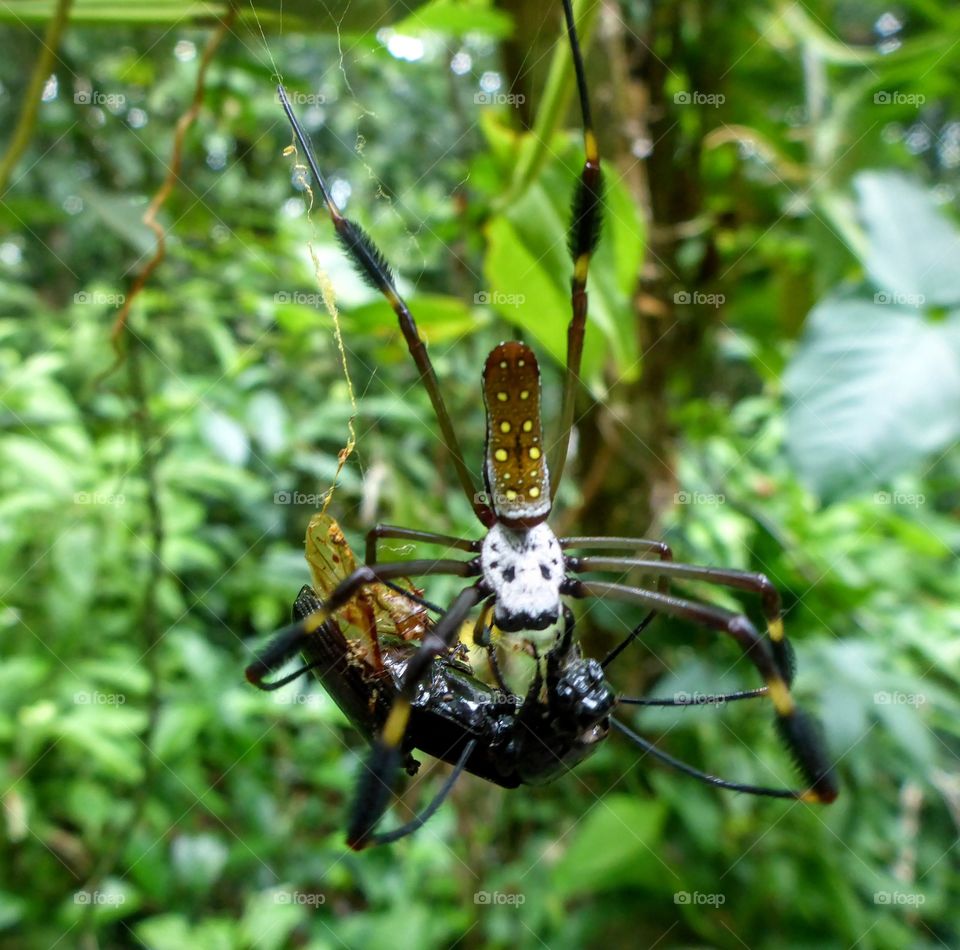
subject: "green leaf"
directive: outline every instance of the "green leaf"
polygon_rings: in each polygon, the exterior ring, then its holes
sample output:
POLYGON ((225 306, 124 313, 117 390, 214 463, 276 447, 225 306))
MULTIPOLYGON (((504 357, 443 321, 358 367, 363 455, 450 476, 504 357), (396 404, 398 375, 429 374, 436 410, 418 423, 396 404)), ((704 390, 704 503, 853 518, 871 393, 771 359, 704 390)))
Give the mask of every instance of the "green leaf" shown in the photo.
POLYGON ((923 319, 921 314, 861 298, 845 299, 835 296, 822 301, 810 315, 803 339, 784 379, 790 402, 788 413, 788 449, 798 470, 817 491, 828 497, 875 486, 949 444, 960 434, 960 312, 951 313, 946 320, 936 323, 923 319))
POLYGON ((554 886, 562 897, 594 892, 617 887, 625 883, 654 883, 666 873, 657 857, 666 809, 663 803, 656 801, 643 801, 631 796, 609 795, 597 803, 586 818, 577 826, 569 848, 554 869, 554 886))
POLYGON ((911 306, 948 306, 960 303, 960 232, 936 203, 929 189, 896 173, 866 172, 856 176, 855 187, 858 195, 860 214, 867 232, 868 244, 864 265, 877 286, 892 293, 894 300, 911 306))
MULTIPOLYGON (((562 366, 566 358, 566 335, 571 313, 570 284, 572 264, 566 244, 572 196, 581 157, 571 140, 555 142, 555 156, 538 179, 504 212, 492 218, 486 229, 488 244, 484 270, 489 284, 479 302, 491 304, 503 318, 525 331, 562 366)), ((600 244, 592 261, 588 283, 589 305, 582 374, 596 392, 601 367, 607 354, 613 360, 616 374, 627 381, 638 378, 640 366, 630 298, 638 278, 644 247, 643 223, 625 188, 610 175, 605 189, 605 212, 600 244)))

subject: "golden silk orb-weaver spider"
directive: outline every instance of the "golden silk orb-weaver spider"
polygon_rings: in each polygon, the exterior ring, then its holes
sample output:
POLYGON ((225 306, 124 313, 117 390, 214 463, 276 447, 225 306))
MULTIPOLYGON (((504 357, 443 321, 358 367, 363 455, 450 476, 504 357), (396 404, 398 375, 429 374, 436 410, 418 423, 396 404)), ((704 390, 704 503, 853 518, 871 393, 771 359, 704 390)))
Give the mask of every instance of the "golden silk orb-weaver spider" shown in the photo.
POLYGON ((435 676, 459 679, 455 690, 481 698, 485 688, 451 664, 462 626, 474 609, 483 604, 476 639, 483 644, 492 624, 506 637, 547 629, 565 619, 548 656, 545 692, 528 698, 498 719, 455 715, 453 753, 439 756, 456 765, 440 799, 463 769, 482 774, 476 749, 494 749, 498 729, 514 730, 512 752, 501 751, 499 764, 508 770, 520 744, 520 761, 537 761, 517 783, 547 780, 584 757, 570 750, 588 732, 602 739, 612 726, 663 761, 710 784, 753 794, 828 803, 838 792, 817 719, 797 707, 790 690, 795 662, 780 617, 780 595, 763 574, 674 562, 667 544, 645 538, 557 537, 547 523, 567 456, 587 315, 587 283, 591 259, 600 237, 603 201, 601 165, 571 1, 562 2, 582 116, 585 159, 574 195, 569 240, 573 266, 570 319, 559 434, 548 468, 541 423, 540 374, 535 353, 522 342, 503 342, 488 355, 481 378, 487 419, 482 494, 476 491, 425 345, 385 259, 362 229, 338 210, 282 85, 280 99, 341 245, 362 277, 383 294, 398 317, 400 328, 427 391, 462 488, 486 533, 478 540, 456 538, 416 529, 379 524, 368 533, 365 561, 328 591, 299 597, 294 622, 280 631, 247 669, 248 679, 265 688, 268 671, 299 652, 307 656, 310 667, 338 612, 375 585, 390 585, 414 605, 417 595, 396 582, 403 578, 446 574, 473 579, 403 655, 400 674, 388 681, 389 706, 364 722, 372 746, 353 799, 346 841, 354 849, 390 842, 420 826, 440 802, 436 799, 419 818, 393 833, 375 831, 389 804, 395 779, 413 747, 425 748, 431 738, 423 716, 440 713, 441 699, 429 700, 435 676), (764 684, 756 689, 712 698, 717 701, 767 696, 773 707, 777 729, 799 768, 804 784, 800 789, 768 788, 729 781, 704 773, 656 748, 612 715, 617 704, 688 705, 684 700, 617 699, 601 672, 657 614, 693 621, 732 638, 755 666, 764 684), (646 608, 647 617, 602 663, 581 660, 565 598, 617 599, 646 608), (762 634, 745 615, 673 594, 669 588, 671 578, 700 581, 756 593, 761 599, 767 629, 762 634), (473 555, 469 560, 448 559, 377 563, 377 541, 384 538, 439 544, 473 555), (631 570, 657 578, 656 590, 580 577, 585 574, 631 570), (579 548, 623 552, 617 556, 581 556, 568 553, 579 548), (539 755, 519 737, 524 728, 540 736, 539 755))

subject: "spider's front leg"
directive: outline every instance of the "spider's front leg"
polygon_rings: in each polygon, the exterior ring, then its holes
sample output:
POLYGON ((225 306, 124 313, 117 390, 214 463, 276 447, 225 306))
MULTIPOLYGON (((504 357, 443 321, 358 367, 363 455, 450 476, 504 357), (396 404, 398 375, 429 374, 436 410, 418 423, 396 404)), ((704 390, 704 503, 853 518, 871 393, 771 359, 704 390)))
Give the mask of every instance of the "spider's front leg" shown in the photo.
POLYGON ((473 608, 491 593, 483 580, 463 590, 446 613, 424 638, 418 651, 408 662, 400 687, 380 735, 374 739, 370 753, 360 774, 351 812, 347 836, 347 844, 355 850, 395 840, 397 835, 392 833, 377 835, 374 830, 388 807, 395 779, 402 761, 404 742, 417 689, 427 676, 436 657, 445 653, 456 644, 461 625, 473 608))

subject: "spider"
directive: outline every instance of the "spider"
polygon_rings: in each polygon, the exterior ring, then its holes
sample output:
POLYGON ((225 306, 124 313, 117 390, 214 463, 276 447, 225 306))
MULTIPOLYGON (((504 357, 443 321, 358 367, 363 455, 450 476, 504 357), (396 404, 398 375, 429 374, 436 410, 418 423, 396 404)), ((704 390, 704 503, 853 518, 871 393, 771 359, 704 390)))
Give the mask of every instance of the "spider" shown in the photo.
MULTIPOLYGON (((755 698, 765 693, 763 688, 707 697, 629 698, 616 695, 605 679, 604 670, 656 615, 651 612, 602 663, 584 657, 573 638, 574 620, 570 608, 564 608, 563 631, 545 657, 545 675, 538 664, 524 697, 509 694, 488 651, 498 688, 480 680, 462 655, 463 644, 437 657, 411 704, 411 716, 402 747, 404 771, 415 776, 420 766, 411 751, 420 750, 455 767, 433 798, 418 814, 395 830, 367 835, 368 846, 392 843, 418 830, 437 811, 464 771, 506 788, 548 783, 593 754, 610 733, 611 721, 635 743, 663 761, 706 783, 754 794, 793 794, 718 779, 672 757, 610 717, 617 705, 667 706, 702 705, 755 698)), ((401 688, 410 663, 433 624, 428 611, 442 616, 443 610, 422 599, 421 592, 408 582, 376 583, 365 586, 335 617, 328 618, 313 635, 303 638, 276 638, 247 669, 248 679, 260 689, 273 692, 311 670, 346 717, 370 743, 375 741, 401 688), (299 649, 307 664, 277 680, 267 681, 266 673, 290 659, 299 649)), ((292 606, 295 623, 323 608, 323 599, 357 569, 356 559, 337 522, 322 512, 312 517, 306 533, 306 554, 314 586, 304 585, 292 606)))
MULTIPOLYGON (((798 708, 789 690, 795 667, 780 615, 780 594, 763 574, 677 563, 665 542, 641 538, 556 537, 547 523, 567 456, 587 315, 587 283, 590 261, 600 238, 603 198, 600 156, 592 121, 583 62, 570 0, 562 0, 567 38, 571 51, 582 118, 585 160, 574 194, 569 239, 573 267, 567 353, 558 437, 549 472, 541 426, 539 366, 534 352, 521 341, 502 342, 489 354, 481 374, 486 420, 482 494, 476 492, 426 348, 410 310, 398 292, 388 262, 366 233, 341 213, 331 197, 310 146, 281 84, 278 95, 341 245, 361 276, 384 295, 398 317, 400 328, 432 404, 459 482, 486 534, 474 541, 417 529, 380 524, 368 533, 365 561, 308 613, 280 631, 261 659, 276 660, 305 648, 331 618, 368 586, 408 577, 447 575, 475 579, 425 632, 409 659, 359 779, 347 832, 347 845, 358 850, 376 842, 375 827, 387 809, 395 777, 403 762, 417 695, 441 658, 457 643, 462 624, 476 607, 483 605, 478 630, 496 629, 506 636, 546 630, 561 621, 565 598, 611 598, 639 605, 652 612, 700 624, 734 639, 759 673, 774 710, 777 729, 799 767, 805 786, 799 790, 739 788, 812 802, 831 803, 838 792, 817 719, 798 708), (671 577, 699 581, 754 592, 760 596, 767 625, 763 636, 745 615, 675 595, 668 588, 671 577), (377 563, 377 541, 387 538, 441 545, 473 555, 470 559, 421 559, 398 563, 377 563), (579 577, 586 573, 632 570, 658 578, 656 590, 579 577), (616 556, 579 556, 567 552, 588 548, 627 553, 616 556)), ((613 718, 610 723, 636 742, 645 741, 613 718)))

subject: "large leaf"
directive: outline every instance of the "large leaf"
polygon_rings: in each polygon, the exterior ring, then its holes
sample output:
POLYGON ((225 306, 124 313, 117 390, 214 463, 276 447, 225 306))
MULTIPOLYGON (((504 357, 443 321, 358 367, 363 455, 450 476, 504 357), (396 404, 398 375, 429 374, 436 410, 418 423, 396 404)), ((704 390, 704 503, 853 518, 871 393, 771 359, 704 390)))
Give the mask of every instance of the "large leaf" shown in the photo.
POLYGON ((562 896, 592 893, 629 884, 645 884, 656 888, 666 875, 666 867, 658 856, 666 809, 662 802, 641 800, 627 795, 609 795, 598 802, 575 830, 569 848, 555 867, 553 877, 555 890, 562 896))
MULTIPOLYGON (((484 270, 490 284, 480 302, 490 303, 507 321, 521 328, 562 365, 566 357, 566 333, 571 314, 570 283, 572 264, 567 246, 571 199, 583 157, 571 140, 562 146, 558 139, 555 156, 535 182, 501 214, 494 217, 487 227, 488 248, 484 270)), ((639 276, 644 247, 644 224, 627 192, 614 175, 608 174, 605 192, 604 222, 600 245, 592 261, 588 284, 589 310, 582 375, 595 389, 605 354, 610 353, 617 375, 628 380, 637 378, 640 370, 631 296, 639 276)))
POLYGON ((932 322, 916 311, 861 298, 833 297, 820 302, 810 316, 802 343, 784 378, 791 403, 788 414, 790 451, 797 467, 818 492, 828 497, 873 486, 906 469, 929 454, 946 448, 960 433, 960 312, 951 313, 944 321, 932 322))
POLYGON ((877 287, 890 292, 894 299, 911 306, 948 306, 960 303, 960 232, 937 205, 929 189, 896 173, 865 172, 856 177, 855 186, 858 196, 860 214, 867 232, 868 244, 864 265, 877 287))

